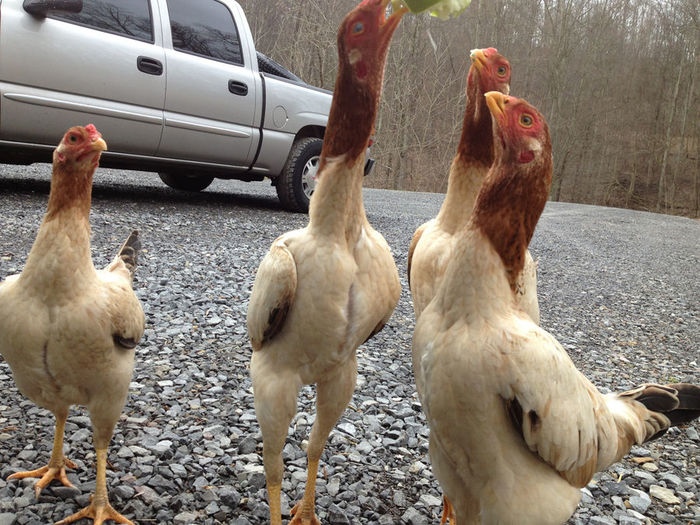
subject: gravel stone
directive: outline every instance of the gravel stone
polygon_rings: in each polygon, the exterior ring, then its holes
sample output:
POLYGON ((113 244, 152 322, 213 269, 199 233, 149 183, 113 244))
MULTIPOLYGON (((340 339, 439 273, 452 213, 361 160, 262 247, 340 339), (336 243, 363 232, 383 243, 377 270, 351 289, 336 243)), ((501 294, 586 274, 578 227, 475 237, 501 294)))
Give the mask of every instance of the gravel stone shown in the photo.
MULTIPOLYGON (((307 225, 307 216, 281 211, 274 189, 267 184, 217 180, 202 193, 179 193, 164 186, 156 174, 100 169, 95 178, 91 218, 93 259, 96 267, 104 267, 132 228, 140 229, 143 247, 133 286, 146 312, 146 333, 135 351, 135 369, 126 403, 109 447, 108 490, 114 507, 137 523, 256 525, 269 522, 261 453, 263 440, 255 415, 249 365, 252 352, 246 332, 246 307, 258 264, 277 235, 307 225)), ((700 339, 699 280, 700 228, 696 220, 633 211, 549 202, 529 247, 538 264, 541 324, 560 341, 579 369, 601 390, 609 392, 632 388, 644 382, 700 382, 697 350, 700 339)), ((416 227, 436 215, 444 196, 437 194, 367 190, 363 191, 368 218, 392 247, 404 290, 396 310, 384 329, 358 351, 358 383, 350 405, 332 432, 320 462, 316 511, 322 522, 361 525, 421 525, 440 522, 442 492, 431 471, 428 450, 429 431, 413 383, 410 343, 415 322, 406 277, 407 250, 416 227)), ((79 466, 68 475, 81 492, 75 494, 55 483, 35 502, 32 480, 5 480, 11 473, 47 463, 51 450, 55 419, 19 394, 6 362, 0 360, 0 524, 40 525, 57 522, 88 504, 95 480, 91 423, 86 409, 73 406, 66 427, 65 454, 79 466)), ((654 459, 640 466, 625 457, 582 490, 581 502, 568 524, 692 523, 700 517, 698 421, 633 449, 629 457, 654 459), (652 485, 671 490, 673 504, 649 495, 652 485)), ((0 279, 22 270, 47 204, 50 165, 0 166, 0 279)), ((291 506, 302 497, 306 472, 306 447, 315 415, 314 387, 304 386, 284 448, 285 473, 282 489, 282 510, 287 521, 291 506)))
POLYGON ((17 515, 12 513, 0 513, 0 525, 15 525, 17 522, 17 515))
POLYGON ((656 485, 652 485, 650 488, 650 495, 655 498, 669 504, 677 504, 681 502, 679 498, 675 495, 672 489, 667 488, 656 485))

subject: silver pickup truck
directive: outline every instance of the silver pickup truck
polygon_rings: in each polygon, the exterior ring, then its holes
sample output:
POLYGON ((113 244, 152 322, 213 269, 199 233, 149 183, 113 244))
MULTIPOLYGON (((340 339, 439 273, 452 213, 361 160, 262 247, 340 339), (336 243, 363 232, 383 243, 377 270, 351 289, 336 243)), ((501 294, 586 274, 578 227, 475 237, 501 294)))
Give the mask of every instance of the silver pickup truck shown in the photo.
POLYGON ((164 183, 179 190, 202 191, 216 178, 256 181, 270 178, 285 208, 306 212, 313 186, 332 97, 330 92, 307 85, 280 65, 256 51, 247 19, 239 4, 231 0, 0 0, 0 163, 50 162, 50 153, 68 126, 93 122, 108 142, 110 150, 103 155, 102 166, 158 172, 164 183))

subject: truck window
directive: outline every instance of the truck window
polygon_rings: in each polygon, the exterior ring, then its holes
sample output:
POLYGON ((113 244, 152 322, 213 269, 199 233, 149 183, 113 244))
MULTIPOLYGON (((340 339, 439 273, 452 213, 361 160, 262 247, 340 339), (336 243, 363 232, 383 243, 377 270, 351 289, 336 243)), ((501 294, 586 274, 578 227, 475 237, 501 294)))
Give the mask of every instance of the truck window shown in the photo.
POLYGON ((153 43, 153 27, 149 0, 83 0, 83 7, 81 13, 55 13, 50 17, 67 21, 91 28, 128 37, 147 42, 153 43))
POLYGON ((189 0, 167 0, 167 4, 171 23, 173 47, 177 50, 202 56, 238 65, 244 64, 238 31, 231 13, 225 5, 215 0, 200 0, 196 2, 189 0))

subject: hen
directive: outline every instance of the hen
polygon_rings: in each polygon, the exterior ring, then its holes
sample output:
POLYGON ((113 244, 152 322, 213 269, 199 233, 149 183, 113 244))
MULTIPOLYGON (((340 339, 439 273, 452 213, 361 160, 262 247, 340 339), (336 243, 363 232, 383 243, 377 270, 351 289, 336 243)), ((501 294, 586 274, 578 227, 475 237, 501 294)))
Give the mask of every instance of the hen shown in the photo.
POLYGON ((140 247, 138 232, 132 233, 107 268, 96 271, 91 258, 89 218, 93 175, 106 144, 94 125, 70 128, 54 152, 52 179, 47 211, 21 274, 10 276, 0 284, 0 352, 9 364, 19 390, 39 406, 49 409, 56 417, 54 444, 48 465, 32 471, 14 473, 9 479, 40 478, 35 487, 36 496, 54 479, 70 487, 64 469, 75 467, 63 454, 64 428, 70 405, 78 404, 87 406, 92 420, 97 461, 96 490, 89 506, 58 523, 70 523, 85 517, 92 518, 98 525, 109 519, 122 523, 132 523, 109 505, 106 484, 107 448, 125 401, 133 370, 134 348, 144 332, 144 312, 132 289, 132 276, 140 247))
POLYGON ((318 524, 315 514, 315 487, 318 465, 327 437, 351 399, 357 375, 356 349, 381 329, 389 319, 399 299, 400 285, 397 269, 386 241, 367 221, 362 200, 364 153, 371 135, 379 102, 386 58, 391 38, 405 10, 400 8, 385 21, 385 13, 389 0, 365 0, 345 17, 338 31, 339 70, 319 167, 319 181, 310 204, 309 223, 306 228, 287 233, 276 239, 258 269, 249 304, 247 321, 253 352, 251 367, 256 414, 263 434, 263 455, 272 525, 281 525, 280 495, 283 472, 282 451, 290 422, 296 411, 296 399, 301 385, 316 383, 316 413, 308 445, 308 476, 303 499, 292 510, 292 524, 318 524))
MULTIPOLYGON (((409 250, 408 263, 408 276, 416 319, 433 297, 445 272, 456 237, 469 220, 478 192, 493 161, 496 145, 493 140, 491 115, 488 110, 484 94, 489 91, 499 91, 508 95, 511 72, 509 61, 493 48, 471 50, 470 56, 472 64, 467 77, 467 103, 458 150, 450 169, 446 197, 436 218, 420 226, 413 236, 409 250)), ((536 287, 536 266, 530 254, 526 251, 526 263, 518 279, 515 291, 518 304, 539 325, 539 311, 536 287)), ((421 389, 420 379, 417 378, 419 394, 421 389)))
POLYGON ((498 128, 497 137, 503 147, 498 149, 496 159, 479 193, 470 221, 459 233, 445 276, 436 294, 417 322, 413 347, 424 381, 423 406, 431 429, 430 454, 434 472, 454 508, 458 525, 481 523, 555 524, 565 522, 579 502, 580 492, 596 471, 604 469, 627 453, 633 444, 646 442, 664 433, 670 426, 692 420, 700 415, 700 387, 684 384, 665 386, 648 384, 624 393, 603 395, 577 369, 561 345, 518 307, 512 291, 525 259, 525 252, 547 198, 552 174, 551 144, 547 124, 537 110, 524 101, 492 91, 485 96, 498 128))

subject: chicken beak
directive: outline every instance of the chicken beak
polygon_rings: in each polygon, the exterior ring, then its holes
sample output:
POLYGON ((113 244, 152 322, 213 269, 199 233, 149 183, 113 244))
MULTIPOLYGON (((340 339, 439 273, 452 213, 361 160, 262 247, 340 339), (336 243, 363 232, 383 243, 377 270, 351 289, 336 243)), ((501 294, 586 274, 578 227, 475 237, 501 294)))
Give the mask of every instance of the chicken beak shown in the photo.
MULTIPOLYGON (((393 11, 391 15, 380 23, 380 31, 384 40, 389 40, 392 36, 404 14, 405 14, 409 11, 407 7, 402 5, 399 9, 393 11)), ((382 0, 381 3, 382 12, 385 13, 387 8, 391 1, 392 0, 382 0)))
POLYGON ((99 137, 91 143, 91 149, 94 151, 106 151, 108 148, 106 142, 100 137, 99 137))
POLYGON ((482 49, 475 49, 470 51, 470 56, 471 62, 480 73, 487 64, 487 57, 482 49))
POLYGON ((487 105, 489 110, 494 118, 500 123, 505 119, 506 110, 506 106, 509 97, 498 91, 490 91, 485 94, 487 105))

